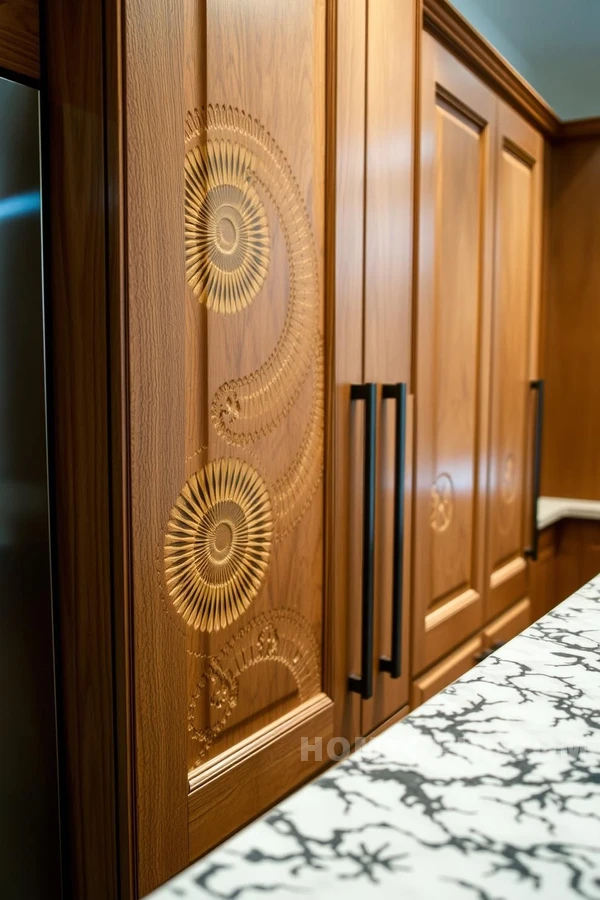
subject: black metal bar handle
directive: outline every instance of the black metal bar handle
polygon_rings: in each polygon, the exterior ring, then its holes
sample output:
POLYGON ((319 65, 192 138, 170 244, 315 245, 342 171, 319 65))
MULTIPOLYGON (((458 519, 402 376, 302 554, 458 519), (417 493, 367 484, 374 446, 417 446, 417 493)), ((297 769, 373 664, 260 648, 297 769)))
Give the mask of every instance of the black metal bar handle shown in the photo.
POLYGON ((361 646, 361 675, 350 675, 348 683, 349 690, 360 694, 363 700, 371 699, 373 692, 373 648, 374 626, 374 560, 375 538, 375 470, 376 448, 376 406, 377 392, 375 383, 351 385, 351 401, 365 401, 364 464, 363 536, 362 545, 362 623, 361 646))
POLYGON ((540 492, 541 470, 542 439, 544 404, 544 379, 530 380, 530 389, 537 391, 537 402, 533 465, 532 502, 531 516, 532 522, 532 544, 523 551, 527 557, 536 562, 538 555, 538 545, 539 533, 537 525, 537 509, 540 492))
POLYGON ((391 657, 381 656, 379 660, 380 671, 389 673, 394 680, 402 675, 402 627, 404 567, 404 532, 406 416, 407 386, 404 382, 395 384, 384 384, 382 388, 382 399, 396 400, 395 459, 395 483, 393 549, 392 631, 391 640, 391 657))

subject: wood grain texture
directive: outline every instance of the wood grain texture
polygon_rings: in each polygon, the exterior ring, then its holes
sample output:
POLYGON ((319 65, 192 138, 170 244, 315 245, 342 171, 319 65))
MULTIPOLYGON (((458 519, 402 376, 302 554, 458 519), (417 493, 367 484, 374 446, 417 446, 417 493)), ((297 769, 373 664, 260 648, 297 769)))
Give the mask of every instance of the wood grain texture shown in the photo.
MULTIPOLYGON (((364 381, 382 384, 406 383, 411 391, 413 243, 414 136, 417 20, 415 0, 383 0, 368 5, 367 26, 367 81, 365 139, 366 165, 365 172, 364 349, 364 381)), ((409 702, 410 538, 411 534, 412 486, 413 396, 407 402, 405 505, 402 675, 396 679, 379 671, 379 658, 391 654, 393 571, 393 517, 395 494, 395 404, 380 398, 377 422, 378 442, 376 475, 377 515, 375 543, 375 589, 374 698, 363 703, 361 732, 367 733, 409 702)))
POLYGON ((0 67, 9 71, 34 79, 38 79, 40 75, 40 47, 39 0, 0 0, 0 67))
POLYGON ((559 524, 556 541, 555 573, 557 586, 555 595, 557 603, 568 597, 584 585, 600 571, 600 522, 580 520, 565 520, 559 524))
POLYGON ((212 763, 208 763, 199 787, 193 784, 189 799, 190 862, 206 852, 239 828, 240 824, 250 821, 328 764, 327 745, 335 733, 333 727, 333 703, 326 695, 321 694, 279 719, 274 726, 270 726, 240 742, 233 752, 212 763), (316 752, 308 751, 302 756, 302 739, 307 739, 310 746, 321 748, 316 752))
POLYGON ((600 138, 600 117, 592 117, 590 118, 570 120, 561 122, 558 133, 553 139, 554 142, 561 142, 575 140, 597 139, 600 138))
POLYGON ((600 139, 572 140, 551 148, 550 193, 546 213, 549 218, 549 244, 546 256, 544 320, 543 372, 546 382, 546 404, 543 443, 542 476, 542 493, 546 495, 600 500, 600 422, 597 412, 600 407, 600 305, 598 301, 600 222, 597 212, 597 188, 600 177, 600 139))
POLYGON ((507 642, 527 628, 532 621, 532 605, 529 598, 524 598, 484 628, 483 633, 483 649, 492 648, 495 644, 507 642))
POLYGON ((301 732, 311 740, 333 733, 333 702, 324 695, 329 713, 309 702, 323 693, 322 658, 331 658, 335 629, 332 603, 325 593, 324 424, 324 351, 333 362, 331 315, 325 318, 326 158, 327 98, 330 94, 332 4, 243 0, 189 0, 180 7, 158 0, 151 9, 135 0, 126 5, 127 178, 133 591, 135 615, 137 798, 140 892, 147 892, 215 842, 261 812, 305 777, 301 766, 292 764, 299 751, 297 728, 282 727, 299 707, 306 711, 301 732), (219 829, 206 818, 222 800, 219 829), (263 788, 238 789, 265 778, 263 788))
POLYGON ((132 533, 134 606, 136 746, 136 777, 139 893, 144 895, 184 867, 189 862, 187 808, 185 637, 165 612, 157 570, 161 536, 185 475, 183 454, 185 387, 185 296, 183 258, 183 124, 185 113, 183 97, 183 9, 159 0, 132 0, 126 4, 125 37, 127 49, 126 86, 127 147, 127 264, 129 311, 132 533))
POLYGON ((540 533, 539 542, 538 559, 530 564, 530 593, 532 608, 532 620, 536 621, 548 612, 559 602, 567 597, 559 597, 558 589, 556 557, 558 536, 563 525, 559 523, 545 529, 540 533))
POLYGON ((484 590, 483 560, 487 466, 488 381, 492 275, 494 158, 496 101, 492 93, 430 36, 424 34, 422 63, 419 270, 416 349, 416 388, 417 406, 413 622, 413 673, 420 672, 481 625, 484 590))
POLYGON ((335 734, 344 735, 351 743, 361 732, 361 702, 358 695, 347 690, 349 674, 360 670, 360 652, 361 516, 354 513, 360 502, 359 474, 362 469, 361 413, 350 400, 350 385, 363 382, 364 223, 365 160, 366 45, 366 0, 350 0, 337 5, 336 151, 335 218, 335 467, 335 540, 332 561, 336 602, 335 648, 335 692, 340 699, 335 712, 335 734))
POLYGON ((366 736, 365 741, 367 743, 384 732, 390 727, 400 721, 407 716, 410 711, 410 707, 407 705, 398 711, 393 715, 384 721, 366 736))
POLYGON ((95 900, 129 895, 127 829, 120 844, 118 817, 127 818, 127 774, 115 772, 116 749, 127 756, 126 708, 127 680, 121 668, 113 669, 114 642, 124 643, 124 612, 118 613, 114 605, 125 596, 122 535, 114 526, 121 512, 121 489, 113 472, 124 464, 120 445, 121 385, 122 294, 119 285, 121 217, 118 164, 120 124, 115 82, 105 72, 119 52, 119 31, 106 6, 92 5, 85 16, 73 16, 71 0, 56 0, 46 15, 44 125, 44 182, 50 202, 44 204, 44 254, 49 300, 47 304, 51 378, 49 388, 53 439, 50 468, 53 476, 54 572, 60 646, 58 679, 62 722, 62 812, 66 829, 66 894, 95 900), (123 716, 114 709, 117 697, 123 716))
POLYGON ((495 270, 493 302, 489 477, 487 516, 487 560, 489 587, 486 598, 485 618, 489 619, 524 596, 528 589, 528 575, 524 550, 531 540, 530 484, 532 461, 533 408, 529 381, 537 376, 538 323, 540 302, 542 201, 544 143, 541 135, 508 106, 500 101, 498 109, 496 156, 495 270))
POLYGON ((519 74, 454 8, 448 0, 424 0, 423 17, 424 28, 450 50, 477 75, 491 87, 497 95, 511 105, 533 125, 549 137, 560 132, 560 120, 549 106, 519 74))
POLYGON ((367 22, 366 171, 365 200, 365 261, 364 378, 366 382, 393 383, 403 381, 410 385, 411 365, 411 317, 414 150, 416 10, 415 0, 379 0, 369 4, 367 22))
POLYGON ((482 648, 482 637, 478 635, 461 646, 428 671, 413 682, 411 694, 411 711, 432 697, 470 669, 475 663, 475 657, 482 648))

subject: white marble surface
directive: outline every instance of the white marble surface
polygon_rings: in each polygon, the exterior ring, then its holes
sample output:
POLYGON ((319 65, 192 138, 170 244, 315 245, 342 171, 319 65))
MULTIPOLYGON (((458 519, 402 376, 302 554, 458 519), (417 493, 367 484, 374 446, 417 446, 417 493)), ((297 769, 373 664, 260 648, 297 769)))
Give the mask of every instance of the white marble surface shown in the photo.
POLYGON ((377 739, 299 791, 152 895, 158 900, 217 898, 221 900, 256 900, 267 897, 353 898, 374 897, 401 900, 559 900, 600 898, 600 576, 377 739))
POLYGON ((593 519, 600 520, 600 501, 584 500, 543 496, 539 498, 537 509, 537 528, 541 530, 564 518, 593 519))

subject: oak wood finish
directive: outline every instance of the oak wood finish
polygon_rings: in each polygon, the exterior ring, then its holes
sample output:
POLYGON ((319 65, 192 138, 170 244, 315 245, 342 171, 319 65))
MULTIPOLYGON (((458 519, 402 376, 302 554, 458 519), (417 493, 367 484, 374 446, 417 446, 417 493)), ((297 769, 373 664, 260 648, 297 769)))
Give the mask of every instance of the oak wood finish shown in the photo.
POLYGON ((424 35, 422 64, 419 273, 416 350, 416 385, 417 407, 414 564, 413 649, 413 673, 417 674, 482 625, 484 592, 484 539, 487 460, 489 351, 492 277, 494 163, 496 100, 492 93, 429 35, 424 35))
MULTIPOLYGON (((411 391, 411 370, 414 153, 414 136, 417 18, 415 0, 380 0, 368 4, 367 24, 365 217, 364 346, 364 381, 382 384, 405 382, 411 391)), ((379 658, 391 654, 393 570, 393 516, 395 492, 395 410, 393 401, 380 399, 378 417, 376 558, 375 595, 374 697, 363 703, 361 733, 368 733, 409 701, 409 638, 412 481, 413 399, 411 395, 407 402, 404 546, 404 576, 402 630, 402 674, 397 680, 379 669, 379 658)))
POLYGON ((597 411, 600 407, 600 304, 598 300, 600 223, 597 213, 597 192, 600 175, 600 139, 571 140, 552 147, 550 189, 546 213, 549 219, 549 243, 546 255, 543 364, 543 372, 546 382, 546 405, 543 441, 542 476, 542 493, 546 495, 600 500, 600 426, 597 411))
POLYGON ((500 616, 486 626, 483 631, 483 649, 491 648, 498 643, 506 643, 521 632, 531 624, 532 618, 532 606, 529 598, 524 598, 500 616))
POLYGON ((558 523, 543 530, 539 536, 538 559, 530 564, 530 593, 532 608, 532 620, 536 621, 548 612, 559 602, 568 595, 559 598, 556 567, 557 542, 562 525, 558 523))
POLYGON ((294 1, 288 4, 189 0, 176 11, 156 0, 152 9, 134 0, 127 4, 126 43, 128 257, 133 571, 135 627, 139 891, 147 892, 307 778, 316 768, 300 764, 300 737, 328 739, 333 733, 334 667, 321 674, 321 660, 333 658, 333 604, 325 591, 324 426, 323 343, 333 361, 332 319, 324 317, 326 210, 326 87, 330 112, 333 3, 294 1), (235 547, 254 540, 242 570, 235 547), (217 619, 203 613, 209 600, 216 603, 217 619), (205 258, 198 280, 194 266, 205 258))
MULTIPOLYGON (((363 411, 350 402, 349 384, 411 382, 412 226, 415 109, 414 86, 417 20, 415 1, 374 3, 358 0, 338 5, 337 54, 336 326, 337 432, 336 459, 336 589, 343 611, 337 633, 343 649, 337 648, 337 678, 341 689, 347 691, 348 674, 360 672, 361 599, 362 457, 363 411)), ((338 730, 352 742, 408 703, 409 636, 412 398, 408 401, 407 444, 402 676, 396 680, 379 671, 379 657, 390 653, 392 617, 392 558, 395 412, 393 402, 383 401, 378 388, 377 508, 374 673, 374 697, 361 703, 355 694, 348 692, 343 706, 338 705, 338 730)))
POLYGON ((350 385, 363 382, 363 317, 366 69, 366 0, 349 0, 337 5, 336 153, 335 212, 335 414, 336 430, 335 453, 335 545, 332 549, 336 610, 335 675, 336 696, 342 698, 336 706, 335 727, 337 735, 342 735, 352 742, 361 734, 361 701, 357 693, 347 691, 349 674, 360 670, 361 517, 354 512, 360 508, 361 488, 359 474, 362 470, 362 415, 350 401, 350 385))
POLYGON ((185 635, 165 614, 156 573, 163 529, 186 474, 181 452, 185 431, 185 288, 183 264, 183 122, 185 114, 183 92, 183 7, 172 8, 160 0, 132 0, 126 4, 125 33, 127 59, 125 88, 127 127, 127 256, 130 374, 132 545, 133 575, 136 738, 136 781, 139 891, 142 896, 188 864, 187 769, 185 727, 187 713, 185 635))
POLYGON ((491 415, 487 523, 487 561, 489 584, 486 600, 486 620, 498 614, 509 605, 524 597, 528 589, 528 567, 524 552, 531 541, 530 485, 533 421, 529 381, 538 376, 537 357, 540 287, 543 165, 543 138, 511 108, 499 101, 496 152, 495 266, 492 337, 491 415))
POLYGON ((40 48, 39 25, 40 7, 39 0, 1 0, 0 5, 0 67, 8 72, 34 79, 38 79, 40 75, 40 48))
POLYGON ((561 122, 559 131, 553 141, 560 142, 575 140, 597 139, 600 138, 600 117, 589 117, 591 118, 569 120, 561 122))
POLYGON ((58 605, 58 682, 61 740, 62 819, 65 825, 65 895, 96 899, 134 896, 134 875, 131 869, 132 824, 129 725, 128 635, 126 546, 127 492, 125 472, 124 335, 122 292, 121 115, 118 64, 120 57, 120 23, 116 4, 92 5, 85 16, 74 16, 70 0, 55 0, 45 10, 43 93, 44 238, 50 367, 49 404, 53 440, 50 444, 54 587, 58 605))
POLYGON ((482 648, 482 637, 478 635, 461 646, 428 671, 413 682, 411 694, 411 709, 414 709, 432 697, 470 669, 475 663, 475 658, 482 648))
POLYGON ((447 0, 423 0, 423 24, 426 31, 434 36, 477 75, 489 85, 499 97, 508 103, 534 126, 550 137, 559 133, 561 129, 560 120, 551 108, 519 74, 460 14, 447 0))
POLYGON ((600 522, 581 520, 565 520, 559 524, 559 529, 557 535, 555 570, 556 574, 557 592, 556 602, 560 602, 575 592, 600 572, 600 522))
POLYGON ((401 709, 388 719, 382 723, 364 738, 366 744, 374 738, 378 736, 392 726, 406 717, 410 711, 410 707, 407 705, 401 709))
POLYGON ((240 742, 232 754, 232 759, 218 760, 208 766, 202 778, 202 791, 193 791, 190 796, 190 844, 192 856, 195 848, 210 849, 239 828, 241 822, 248 822, 288 794, 294 788, 315 775, 327 761, 326 752, 327 744, 334 736, 331 699, 322 693, 264 730, 240 742), (302 739, 308 739, 309 747, 305 760, 302 756, 302 739))

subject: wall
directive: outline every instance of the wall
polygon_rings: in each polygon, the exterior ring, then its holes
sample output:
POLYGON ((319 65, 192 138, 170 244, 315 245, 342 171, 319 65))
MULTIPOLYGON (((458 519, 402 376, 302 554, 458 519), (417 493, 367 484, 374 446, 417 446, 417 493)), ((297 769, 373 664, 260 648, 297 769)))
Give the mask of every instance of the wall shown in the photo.
POLYGON ((600 500, 600 216, 598 212, 600 177, 600 138, 566 142, 552 148, 548 206, 549 230, 546 254, 546 283, 542 356, 543 373, 546 379, 546 413, 543 444, 542 495, 600 500))
POLYGON ((600 3, 596 0, 451 0, 453 6, 477 29, 538 92, 563 120, 592 117, 600 115, 600 100, 598 89, 600 82, 600 54, 598 50, 598 36, 600 32, 600 3))

